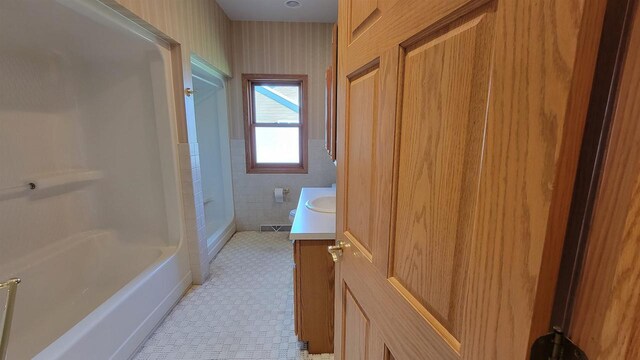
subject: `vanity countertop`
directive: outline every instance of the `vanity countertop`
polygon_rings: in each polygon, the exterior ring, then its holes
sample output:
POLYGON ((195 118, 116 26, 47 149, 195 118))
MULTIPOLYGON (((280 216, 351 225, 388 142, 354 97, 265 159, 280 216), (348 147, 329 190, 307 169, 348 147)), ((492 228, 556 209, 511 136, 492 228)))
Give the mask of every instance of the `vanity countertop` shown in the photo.
POLYGON ((322 196, 335 195, 335 187, 324 187, 322 188, 302 188, 302 189, 290 235, 290 240, 330 240, 336 238, 336 213, 323 213, 310 210, 305 205, 307 201, 322 196))

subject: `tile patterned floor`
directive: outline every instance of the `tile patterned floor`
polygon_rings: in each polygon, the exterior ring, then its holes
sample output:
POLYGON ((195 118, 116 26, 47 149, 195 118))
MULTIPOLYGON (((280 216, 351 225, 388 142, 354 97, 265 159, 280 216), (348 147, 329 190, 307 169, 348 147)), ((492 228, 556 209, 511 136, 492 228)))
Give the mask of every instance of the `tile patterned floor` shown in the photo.
POLYGON ((333 360, 333 355, 310 355, 305 351, 300 351, 300 346, 294 333, 293 317, 292 258, 291 244, 288 240, 288 233, 271 233, 241 232, 236 234, 221 251, 211 264, 211 278, 202 286, 193 286, 133 358, 137 360, 230 360, 234 359, 277 360, 333 360))

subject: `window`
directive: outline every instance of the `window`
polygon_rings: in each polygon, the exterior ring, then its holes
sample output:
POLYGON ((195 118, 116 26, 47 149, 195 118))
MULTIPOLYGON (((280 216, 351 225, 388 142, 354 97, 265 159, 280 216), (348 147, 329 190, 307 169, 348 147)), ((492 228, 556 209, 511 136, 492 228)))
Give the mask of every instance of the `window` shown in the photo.
POLYGON ((243 92, 247 173, 307 173, 307 135, 306 131, 307 107, 306 103, 307 89, 307 75, 264 75, 244 74, 242 78, 243 84, 243 92))

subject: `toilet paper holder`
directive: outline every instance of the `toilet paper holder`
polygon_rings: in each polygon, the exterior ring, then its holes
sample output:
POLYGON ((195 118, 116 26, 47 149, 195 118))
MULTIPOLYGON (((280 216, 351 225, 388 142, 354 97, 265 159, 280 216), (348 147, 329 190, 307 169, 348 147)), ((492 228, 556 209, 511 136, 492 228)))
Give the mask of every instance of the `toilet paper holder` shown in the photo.
POLYGON ((278 203, 283 203, 287 200, 285 198, 288 193, 289 193, 289 189, 287 188, 280 188, 276 187, 274 190, 274 194, 275 202, 278 203))

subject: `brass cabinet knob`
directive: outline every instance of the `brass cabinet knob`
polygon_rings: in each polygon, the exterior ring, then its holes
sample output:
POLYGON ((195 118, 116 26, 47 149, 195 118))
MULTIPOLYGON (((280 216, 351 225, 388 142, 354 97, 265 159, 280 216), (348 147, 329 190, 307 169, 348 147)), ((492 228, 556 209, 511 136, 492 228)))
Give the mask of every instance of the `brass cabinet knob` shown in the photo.
POLYGON ((186 96, 188 96, 188 97, 192 95, 197 91, 195 90, 190 88, 186 88, 185 91, 186 96))

